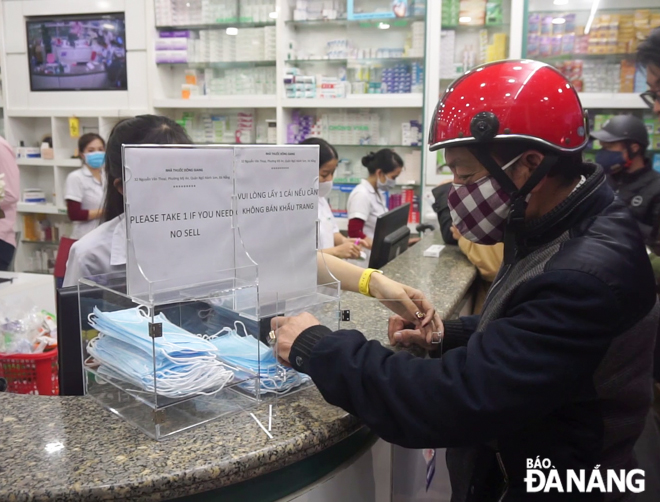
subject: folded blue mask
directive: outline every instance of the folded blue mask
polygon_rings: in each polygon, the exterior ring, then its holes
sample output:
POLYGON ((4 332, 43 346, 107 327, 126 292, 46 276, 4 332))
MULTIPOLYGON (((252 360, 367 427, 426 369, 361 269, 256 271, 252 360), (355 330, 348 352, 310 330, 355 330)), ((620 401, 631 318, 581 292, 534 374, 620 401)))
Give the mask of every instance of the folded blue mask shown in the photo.
POLYGON ((154 316, 153 322, 162 324, 162 337, 154 338, 149 337, 149 324, 152 318, 139 308, 135 308, 110 312, 101 312, 96 306, 93 313, 88 318, 91 326, 98 331, 110 336, 126 342, 151 355, 153 344, 157 353, 161 354, 174 362, 189 362, 190 358, 214 358, 217 351, 214 345, 202 338, 186 331, 172 323, 162 314, 154 316))
POLYGON ((153 339, 148 335, 149 318, 138 308, 106 313, 99 311, 95 306, 94 313, 90 315, 90 324, 101 333, 88 343, 88 352, 100 365, 97 370, 98 375, 128 382, 147 392, 155 392, 166 397, 177 398, 200 394, 213 394, 219 391, 234 378, 233 372, 228 370, 217 358, 217 349, 209 342, 182 329, 168 321, 164 315, 155 316, 154 321, 163 323, 163 336, 153 339))
MULTIPOLYGON (((216 334, 208 337, 210 342, 218 349, 218 357, 230 366, 237 367, 237 377, 241 377, 240 371, 242 370, 249 374, 259 375, 259 384, 261 392, 278 394, 287 392, 309 380, 307 376, 299 373, 292 369, 279 364, 272 349, 254 337, 248 334, 243 323, 237 320, 234 324, 235 329, 225 328, 216 334), (238 324, 242 326, 245 337, 238 334, 238 324)), ((239 384, 240 387, 252 393, 256 392, 253 382, 247 381, 239 384)))

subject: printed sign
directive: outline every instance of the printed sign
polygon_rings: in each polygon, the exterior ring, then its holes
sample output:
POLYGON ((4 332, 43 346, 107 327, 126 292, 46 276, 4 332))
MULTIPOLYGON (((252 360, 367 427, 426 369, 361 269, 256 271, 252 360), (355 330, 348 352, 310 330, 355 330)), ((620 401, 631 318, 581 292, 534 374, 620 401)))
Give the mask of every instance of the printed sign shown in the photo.
POLYGON ((172 291, 219 278, 220 272, 234 269, 234 242, 232 225, 233 165, 233 147, 145 147, 126 145, 124 149, 124 192, 128 243, 127 254, 127 293, 132 296, 172 291))

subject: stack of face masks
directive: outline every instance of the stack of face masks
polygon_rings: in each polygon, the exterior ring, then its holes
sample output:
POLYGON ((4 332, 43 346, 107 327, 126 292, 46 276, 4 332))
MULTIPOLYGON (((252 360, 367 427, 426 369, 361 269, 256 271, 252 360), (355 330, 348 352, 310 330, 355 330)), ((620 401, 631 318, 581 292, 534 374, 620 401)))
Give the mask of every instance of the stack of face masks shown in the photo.
POLYGON ((152 338, 148 335, 150 318, 137 308, 104 313, 94 307, 94 313, 89 316, 90 325, 101 333, 98 337, 91 341, 88 346, 88 351, 100 365, 96 372, 100 375, 128 382, 148 392, 156 392, 164 397, 179 398, 199 394, 213 394, 221 390, 235 375, 216 359, 217 349, 213 344, 178 327, 161 314, 154 316, 154 322, 162 323, 162 337, 152 338), (157 377, 154 382, 154 365, 157 377))
MULTIPOLYGON (((260 392, 280 394, 285 393, 309 380, 307 376, 299 373, 278 363, 272 348, 267 346, 254 337, 248 334, 242 322, 238 321, 234 323, 236 330, 224 328, 216 334, 209 337, 209 341, 218 349, 218 357, 227 364, 237 367, 237 377, 242 377, 240 370, 245 370, 253 375, 258 374, 260 378, 259 382, 260 392), (237 331, 239 323, 246 335, 241 337, 237 331)), ((253 381, 248 381, 238 384, 242 389, 251 393, 256 394, 255 386, 253 381)))

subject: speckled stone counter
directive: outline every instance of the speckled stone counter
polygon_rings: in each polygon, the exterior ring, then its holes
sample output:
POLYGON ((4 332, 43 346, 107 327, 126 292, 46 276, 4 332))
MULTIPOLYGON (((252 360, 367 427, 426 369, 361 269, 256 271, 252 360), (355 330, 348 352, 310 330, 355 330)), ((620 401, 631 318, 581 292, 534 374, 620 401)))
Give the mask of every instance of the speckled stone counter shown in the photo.
MULTIPOLYGON (((273 404, 273 440, 269 440, 246 412, 222 418, 161 442, 156 442, 104 409, 89 397, 47 397, 0 394, 0 501, 30 501, 165 500, 208 491, 258 477, 307 458, 336 444, 361 428, 360 422, 342 410, 326 403, 315 388, 308 388, 273 404)), ((453 314, 476 276, 475 270, 456 248, 446 248, 439 258, 422 258, 423 250, 438 240, 434 237, 428 237, 384 268, 388 276, 421 289, 445 317, 453 314)), ((361 302, 348 295, 342 302, 342 309, 350 305, 356 324, 369 323, 384 327, 387 311, 375 309, 373 302, 361 302)), ((264 405, 252 411, 263 421, 267 421, 268 407, 264 405)), ((386 343, 387 331, 379 330, 367 335, 386 343)))

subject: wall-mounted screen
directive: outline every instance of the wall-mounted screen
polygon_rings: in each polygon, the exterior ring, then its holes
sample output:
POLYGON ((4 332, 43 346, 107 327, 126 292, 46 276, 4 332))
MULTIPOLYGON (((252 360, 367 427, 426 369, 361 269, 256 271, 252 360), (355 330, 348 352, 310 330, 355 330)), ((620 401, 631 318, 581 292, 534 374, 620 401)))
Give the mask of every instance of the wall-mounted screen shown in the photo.
POLYGON ((32 91, 122 90, 127 90, 126 59, 125 19, 123 13, 26 18, 30 79, 32 91))

